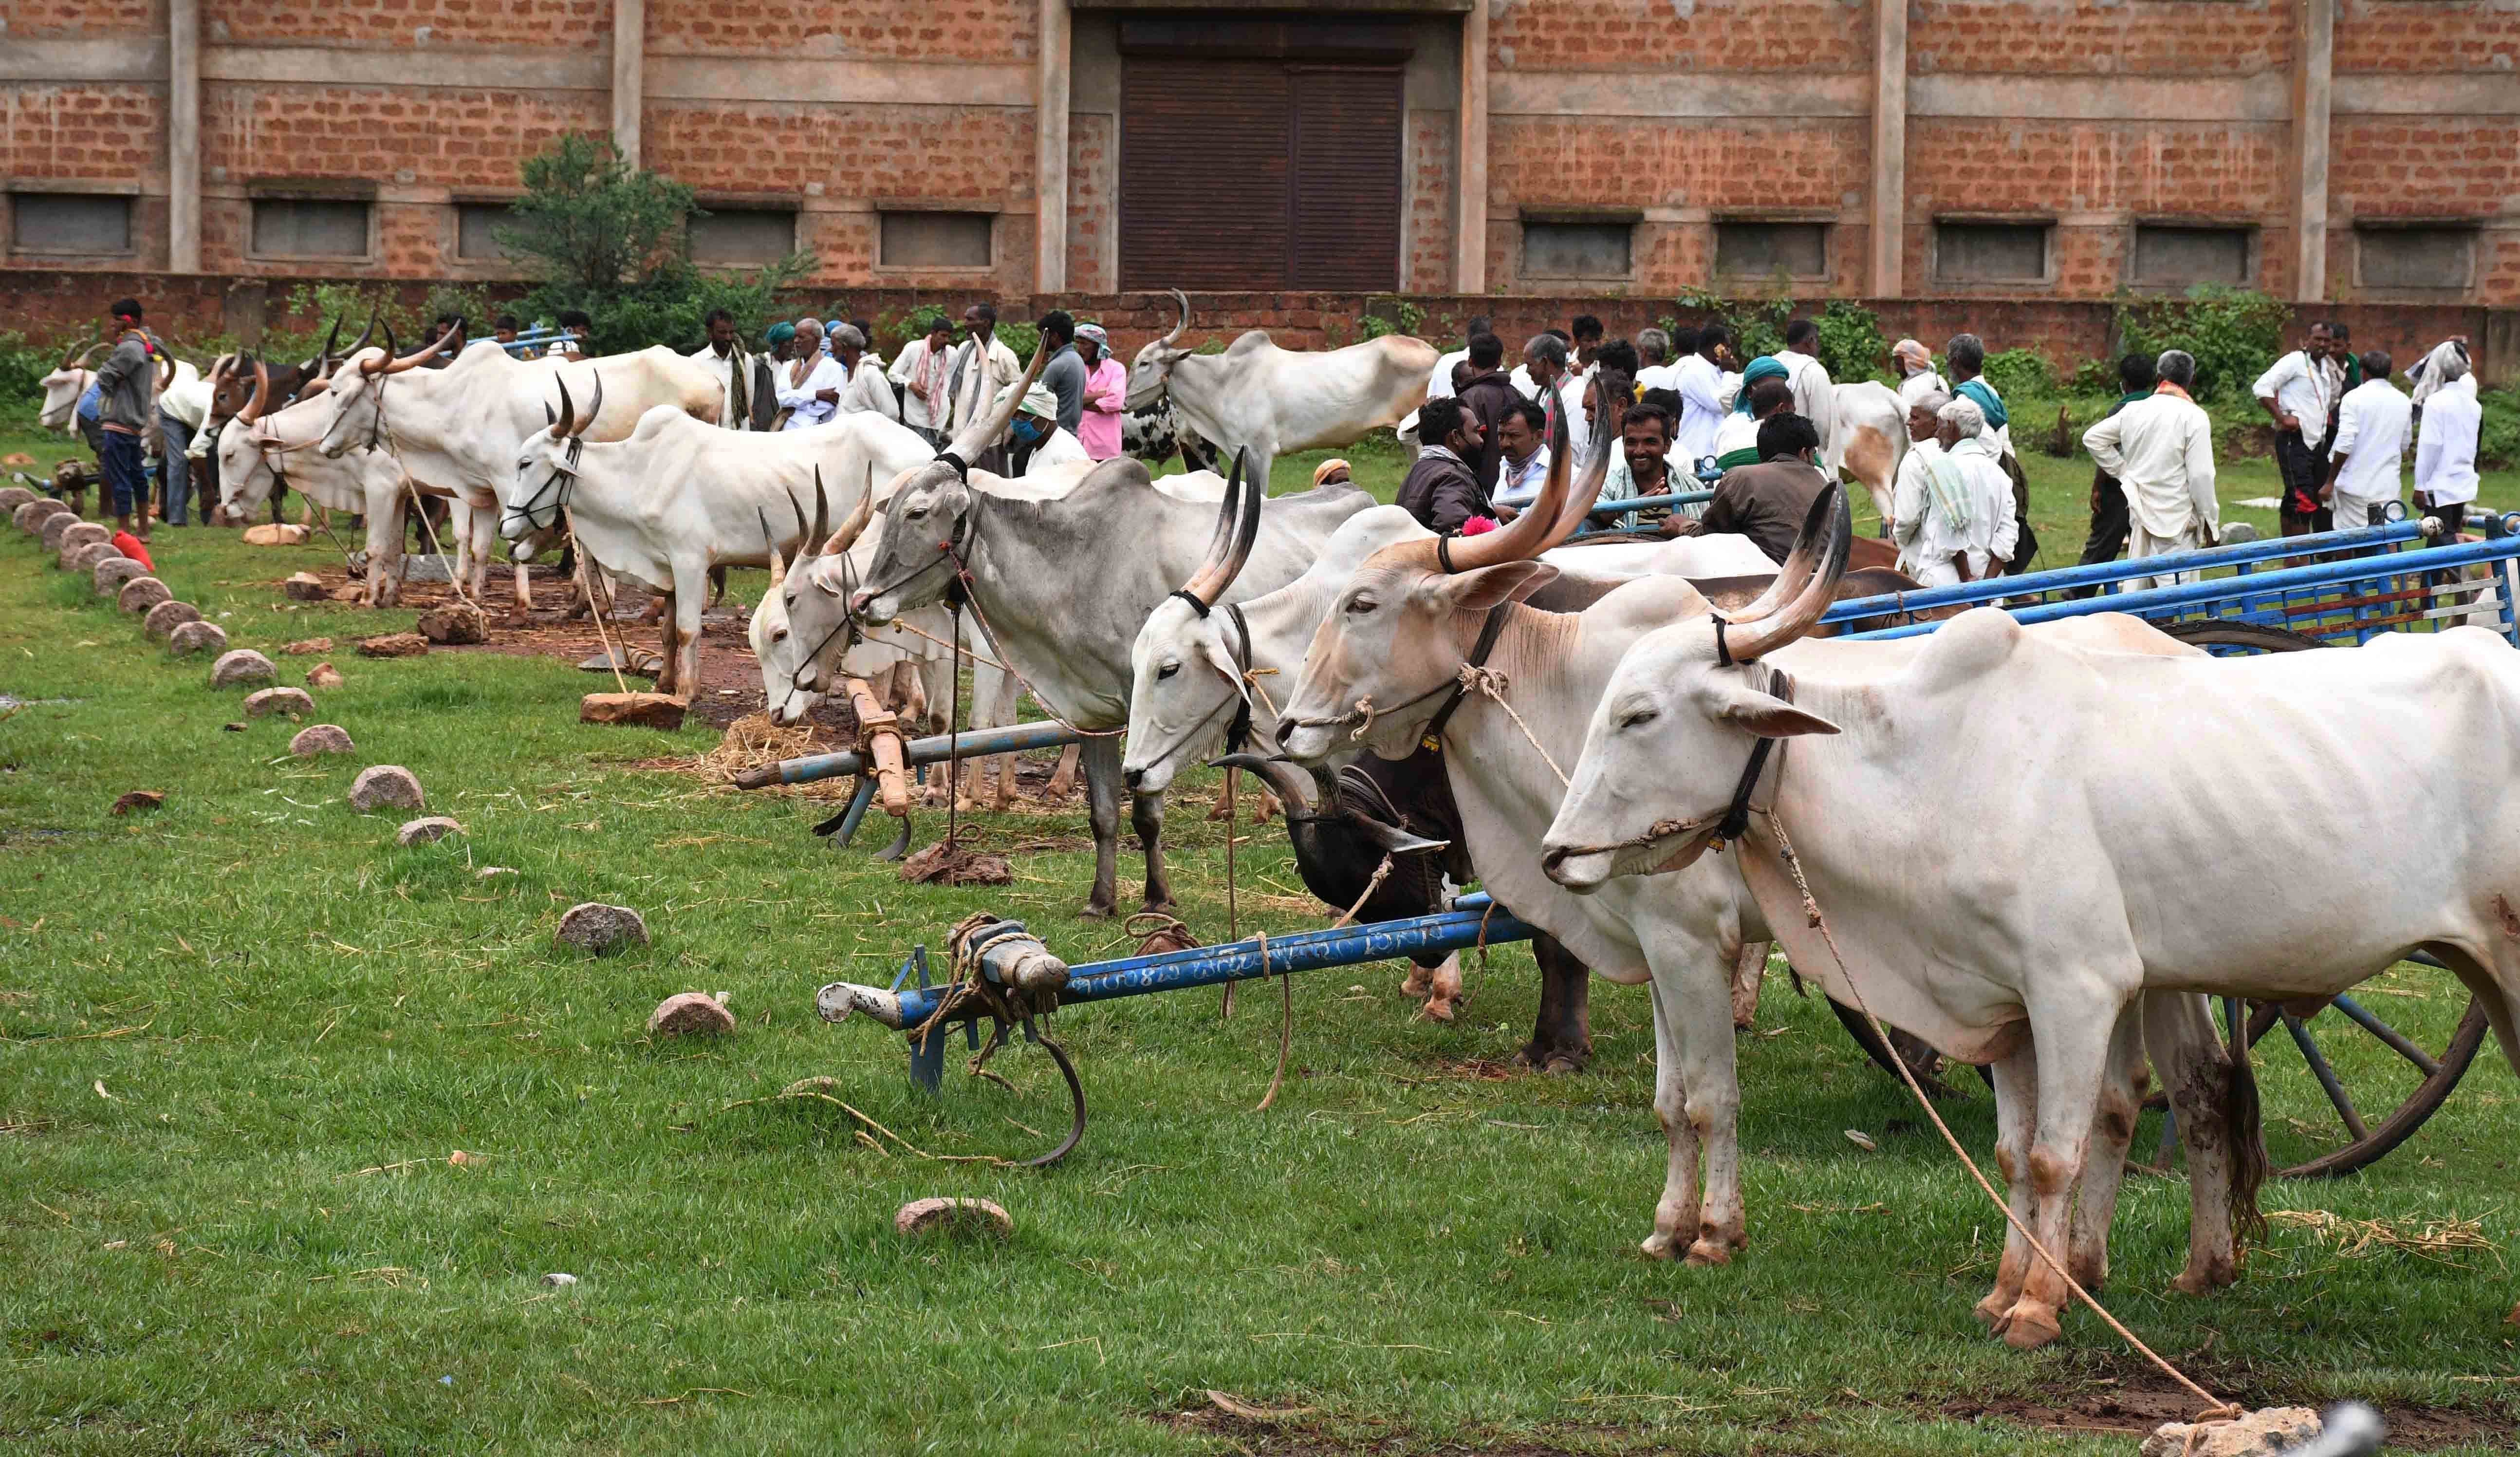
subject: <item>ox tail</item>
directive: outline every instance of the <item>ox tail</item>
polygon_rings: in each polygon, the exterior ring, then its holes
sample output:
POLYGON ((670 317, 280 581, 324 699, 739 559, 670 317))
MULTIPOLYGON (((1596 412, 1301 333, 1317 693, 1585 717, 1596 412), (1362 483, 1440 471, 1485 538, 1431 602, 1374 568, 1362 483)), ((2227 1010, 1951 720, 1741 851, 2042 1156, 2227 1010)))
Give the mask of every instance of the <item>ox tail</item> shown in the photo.
POLYGON ((2222 1101, 2228 1164, 2228 1204, 2236 1254, 2250 1244, 2263 1243, 2269 1230, 2259 1204, 2259 1193, 2272 1169, 2263 1138, 2261 1098, 2245 1039, 2246 1004, 2241 1002, 2227 1056, 2226 1095, 2222 1101))

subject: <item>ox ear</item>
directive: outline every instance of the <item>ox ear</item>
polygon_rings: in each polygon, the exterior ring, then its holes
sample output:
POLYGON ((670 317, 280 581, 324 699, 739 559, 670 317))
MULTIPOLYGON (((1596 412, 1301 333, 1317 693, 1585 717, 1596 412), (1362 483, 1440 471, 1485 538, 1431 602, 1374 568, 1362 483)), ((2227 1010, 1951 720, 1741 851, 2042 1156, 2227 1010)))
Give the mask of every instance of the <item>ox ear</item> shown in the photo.
POLYGON ((1556 567, 1533 561, 1514 561, 1470 570, 1442 578, 1433 586, 1455 611, 1483 613, 1508 602, 1521 600, 1554 580, 1559 573, 1556 567))
POLYGON ((1759 738, 1778 739, 1809 735, 1834 735, 1842 731, 1830 721, 1767 693, 1734 682, 1723 693, 1717 717, 1759 738))

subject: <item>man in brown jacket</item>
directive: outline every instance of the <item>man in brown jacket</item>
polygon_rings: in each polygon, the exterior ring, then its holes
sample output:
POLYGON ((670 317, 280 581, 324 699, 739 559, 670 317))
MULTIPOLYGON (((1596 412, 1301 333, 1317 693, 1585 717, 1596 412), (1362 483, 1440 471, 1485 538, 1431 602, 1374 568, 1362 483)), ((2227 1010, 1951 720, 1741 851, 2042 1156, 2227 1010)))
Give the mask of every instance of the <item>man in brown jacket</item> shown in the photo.
POLYGON ((1480 428, 1481 446, 1469 463, 1485 498, 1493 495, 1501 465, 1500 430, 1504 420, 1523 398, 1502 368, 1504 346, 1501 340, 1490 333, 1471 338, 1466 361, 1456 370, 1456 395, 1480 428))
POLYGON ((1456 535, 1470 518, 1489 514, 1487 499, 1469 463, 1486 446, 1478 422, 1458 398, 1431 398, 1419 408, 1420 450, 1394 501, 1421 524, 1440 535, 1456 535))
POLYGON ((1758 444, 1760 462, 1727 471, 1701 517, 1694 522, 1673 518, 1673 534, 1709 534, 1733 531, 1748 536, 1771 559, 1782 565, 1812 505, 1827 481, 1816 465, 1819 443, 1817 429, 1805 417, 1786 411, 1770 416, 1760 427, 1758 444))

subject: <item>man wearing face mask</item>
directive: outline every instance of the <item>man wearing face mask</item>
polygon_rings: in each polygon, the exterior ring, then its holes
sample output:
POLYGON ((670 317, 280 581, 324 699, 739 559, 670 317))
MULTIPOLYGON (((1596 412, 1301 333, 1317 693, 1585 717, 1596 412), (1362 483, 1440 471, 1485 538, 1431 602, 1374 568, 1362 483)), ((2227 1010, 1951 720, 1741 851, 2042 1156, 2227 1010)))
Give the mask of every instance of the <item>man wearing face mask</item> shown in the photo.
MULTIPOLYGON (((1026 390, 1011 424, 1009 437, 1003 445, 985 453, 974 465, 1009 478, 1022 477, 1058 464, 1074 461, 1091 462, 1091 457, 1073 433, 1057 426, 1058 396, 1037 382, 1026 390)), ((1010 385, 996 396, 994 407, 1002 409, 1015 387, 1010 385)))

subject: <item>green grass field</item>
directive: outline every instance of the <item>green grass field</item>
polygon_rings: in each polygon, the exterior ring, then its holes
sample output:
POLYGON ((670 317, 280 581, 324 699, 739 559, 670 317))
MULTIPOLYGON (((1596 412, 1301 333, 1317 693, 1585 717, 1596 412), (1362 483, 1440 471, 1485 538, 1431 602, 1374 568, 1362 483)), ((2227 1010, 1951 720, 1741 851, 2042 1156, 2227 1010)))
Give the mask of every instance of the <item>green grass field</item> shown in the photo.
MULTIPOLYGON (((981 818, 980 842, 1015 852, 1012 888, 937 891, 806 833, 828 802, 738 795, 642 763, 706 751, 715 733, 583 728, 574 702, 598 681, 560 660, 473 652, 381 662, 335 655, 348 681, 318 701, 360 744, 348 758, 291 760, 285 720, 221 732, 239 710, 13 529, 0 532, 0 692, 25 702, 0 722, 0 1448, 41 1454, 911 1452, 2131 1453, 2130 1430, 2181 1407, 2087 1311, 2049 1350, 2019 1356, 1982 1335, 1967 1310, 1991 1277, 2002 1226, 1894 1084, 1866 1064, 1823 1007, 1772 977, 1741 1061, 1752 1248, 1730 1268, 1697 1271, 1639 1257, 1663 1169, 1643 994, 1597 986, 1594 1069, 1565 1079, 1508 1072, 1537 983, 1520 947, 1472 969, 1462 1022, 1411 1022, 1394 964, 1297 977, 1292 1066, 1277 1107, 1255 1114, 1275 1057, 1277 989, 1247 986, 1231 1022, 1210 992, 1134 999, 1063 1016, 1095 1111, 1083 1150, 1048 1173, 926 1161, 823 1101, 770 1096, 810 1076, 921 1151, 1028 1156, 1064 1110, 1046 1060, 1009 1053, 1015 1093, 949 1073, 941 1103, 909 1090, 896 1036, 814 1017, 822 981, 886 979, 902 954, 982 906, 1020 915, 1071 961, 1127 950, 1118 926, 1077 920, 1091 864, 1083 810, 981 818), (344 797, 365 764, 407 764, 467 834, 408 850, 344 797), (896 1207, 928 1194, 995 1198, 1018 1224, 1011 1244, 907 1243, 891 1231, 896 1207), (587 898, 638 906, 654 944, 596 962, 554 946, 560 912, 587 898), (740 1034, 703 1044, 648 1039, 643 1022, 662 996, 729 991, 740 1034), (1275 1423, 1221 1416, 1209 1391, 1296 1412, 1275 1423), (128 789, 165 791, 155 813, 108 815, 128 789)), ((2271 1187, 2267 1204, 2415 1230, 2469 1220, 2483 1249, 2372 1244, 2280 1219, 2234 1291, 2201 1301, 2167 1292, 2184 1251, 2182 1178, 2133 1177, 2117 1223, 2111 1307, 2159 1349, 2250 1405, 2364 1396, 2398 1412, 2417 1448, 2508 1452, 2520 1424, 2515 1085, 2491 1045, 2452 1103, 2402 1150, 2358 1179, 2271 1187)), ((246 647, 406 629, 414 615, 285 603, 274 584, 331 548, 256 549, 198 527, 158 532, 159 574, 246 647)), ((1225 844, 1192 785, 1174 800, 1171 858, 1185 917, 1204 939, 1224 936, 1225 844)), ((1247 833, 1239 851, 1244 931, 1317 927, 1278 829, 1247 833)), ((2261 1052, 2278 1160, 2329 1147, 2334 1119, 2287 1047, 2261 1052)), ((2032 459, 2048 566, 2079 548, 2088 464, 2032 459)), ((2447 977, 2401 968, 2368 1000, 2437 1041, 2465 1003, 2447 977)), ((1992 1144, 1992 1102, 1967 1074, 1947 1116, 1977 1151, 1992 1144)), ((2389 1054, 2331 1038, 2358 1091, 2387 1082, 2389 1054)), ((2225 499, 2272 493, 2271 467, 2233 467, 2225 499)), ((1360 472, 1387 494, 1399 462, 1361 452, 1360 472)), ((2498 476, 2486 499, 2520 506, 2520 479, 2498 476)), ((1312 456, 1280 463, 1281 490, 1309 478, 1312 456)))

